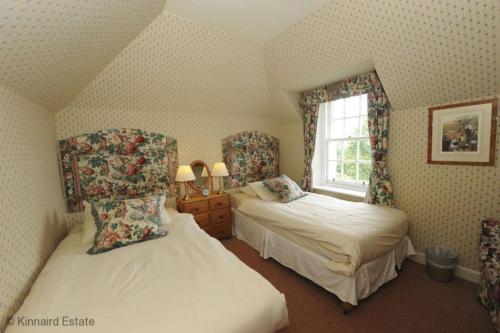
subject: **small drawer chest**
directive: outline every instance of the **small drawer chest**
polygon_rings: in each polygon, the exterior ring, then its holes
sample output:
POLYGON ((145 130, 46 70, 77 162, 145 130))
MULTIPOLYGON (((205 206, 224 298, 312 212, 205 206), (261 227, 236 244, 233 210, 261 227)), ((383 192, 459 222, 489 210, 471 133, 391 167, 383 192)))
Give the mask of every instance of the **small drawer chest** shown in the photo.
POLYGON ((192 195, 190 200, 186 201, 182 198, 177 201, 177 208, 179 212, 192 214, 195 220, 201 228, 205 230, 208 234, 218 239, 229 238, 232 236, 231 223, 231 203, 229 194, 221 194, 213 193, 206 197, 199 195, 192 195))

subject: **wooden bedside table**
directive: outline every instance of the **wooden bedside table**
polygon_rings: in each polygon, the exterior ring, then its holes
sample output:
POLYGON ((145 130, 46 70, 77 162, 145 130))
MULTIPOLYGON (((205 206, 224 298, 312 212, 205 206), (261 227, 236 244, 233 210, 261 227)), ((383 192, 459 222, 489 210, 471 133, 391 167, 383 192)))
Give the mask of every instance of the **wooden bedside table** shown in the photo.
POLYGON ((223 194, 211 193, 209 196, 205 197, 201 195, 192 195, 191 200, 186 201, 182 198, 178 199, 177 204, 178 211, 182 213, 189 213, 193 215, 195 220, 201 228, 205 230, 210 235, 218 239, 229 238, 232 236, 231 223, 231 203, 229 194, 223 194))

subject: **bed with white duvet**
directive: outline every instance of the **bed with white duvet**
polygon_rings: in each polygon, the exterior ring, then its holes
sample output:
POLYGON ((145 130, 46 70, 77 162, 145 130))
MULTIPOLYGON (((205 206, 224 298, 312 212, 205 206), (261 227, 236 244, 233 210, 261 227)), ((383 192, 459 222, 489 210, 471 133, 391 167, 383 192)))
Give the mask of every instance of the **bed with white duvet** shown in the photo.
POLYGON ((175 214, 167 227, 169 234, 165 237, 125 247, 101 254, 92 256, 86 254, 87 246, 81 244, 81 227, 75 227, 52 254, 18 312, 13 317, 6 333, 53 332, 118 332, 122 333, 151 332, 273 332, 287 325, 288 319, 285 297, 266 280, 225 249, 221 243, 208 235, 198 227, 190 214, 175 214), (63 325, 72 323, 68 319, 78 319, 80 325, 70 327, 63 325), (45 322, 50 325, 39 325, 45 322))
POLYGON ((286 203, 264 199, 242 193, 232 193, 233 213, 233 233, 256 249, 265 258, 273 258, 338 296, 343 301, 355 306, 362 299, 376 291, 379 287, 397 276, 396 268, 407 257, 415 254, 414 248, 407 234, 409 225, 406 214, 396 209, 346 201, 312 193, 308 193, 305 197, 286 203))

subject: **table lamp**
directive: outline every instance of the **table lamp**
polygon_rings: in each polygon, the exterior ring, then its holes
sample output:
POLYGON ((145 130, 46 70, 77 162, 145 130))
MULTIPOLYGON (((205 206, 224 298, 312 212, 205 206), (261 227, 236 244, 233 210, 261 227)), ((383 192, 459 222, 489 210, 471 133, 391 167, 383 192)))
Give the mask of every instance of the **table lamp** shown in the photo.
POLYGON ((218 162, 214 164, 212 171, 212 176, 220 177, 219 178, 219 190, 218 194, 223 194, 224 192, 224 188, 223 181, 222 177, 229 176, 229 174, 225 164, 222 162, 218 162))
POLYGON ((196 178, 192 170, 190 165, 182 165, 178 167, 177 174, 176 173, 175 181, 180 182, 184 182, 185 188, 185 193, 184 200, 189 202, 190 198, 188 190, 187 182, 195 180, 196 178))

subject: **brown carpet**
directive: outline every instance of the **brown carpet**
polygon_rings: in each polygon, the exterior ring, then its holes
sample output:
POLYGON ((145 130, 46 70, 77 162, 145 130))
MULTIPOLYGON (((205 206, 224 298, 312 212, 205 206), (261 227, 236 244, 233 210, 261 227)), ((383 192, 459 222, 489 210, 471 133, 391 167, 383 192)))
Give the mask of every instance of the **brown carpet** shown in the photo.
POLYGON ((450 283, 440 283, 427 276, 423 265, 408 261, 404 264, 404 269, 396 279, 381 287, 375 294, 361 301, 349 316, 344 315, 341 308, 341 301, 335 296, 289 269, 271 259, 263 260, 255 250, 243 242, 234 238, 223 241, 224 245, 244 262, 270 281, 279 290, 285 294, 289 313, 290 326, 279 332, 338 332, 342 333, 353 332, 396 332, 400 333, 415 332, 495 332, 487 311, 474 297, 476 285, 458 278, 450 283))

